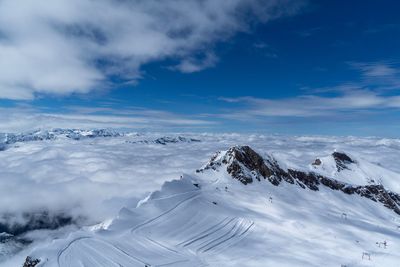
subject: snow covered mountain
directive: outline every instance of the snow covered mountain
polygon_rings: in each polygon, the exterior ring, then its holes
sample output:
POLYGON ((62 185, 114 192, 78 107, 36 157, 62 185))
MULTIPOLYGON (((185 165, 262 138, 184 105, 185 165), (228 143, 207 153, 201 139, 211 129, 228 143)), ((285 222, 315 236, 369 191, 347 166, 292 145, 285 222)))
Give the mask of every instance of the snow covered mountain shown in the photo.
POLYGON ((294 164, 278 159, 271 154, 258 152, 249 146, 234 146, 227 150, 216 153, 209 162, 192 174, 184 175, 178 180, 164 183, 161 189, 150 194, 136 205, 123 207, 116 218, 91 227, 85 227, 73 232, 62 238, 45 240, 36 244, 6 264, 16 264, 18 259, 21 267, 25 258, 25 266, 108 266, 305 266, 379 266, 396 267, 400 261, 400 214, 399 175, 378 165, 342 152, 334 151, 331 155, 318 158, 303 168, 293 168, 294 164))
POLYGON ((162 136, 164 137, 160 137, 153 140, 145 140, 147 139, 141 140, 131 141, 127 141, 127 143, 138 144, 158 144, 163 145, 180 143, 184 143, 201 142, 201 140, 193 138, 188 138, 181 136, 174 137, 166 136, 162 136))
POLYGON ((173 144, 184 142, 190 143, 191 142, 200 142, 201 140, 194 138, 189 138, 182 136, 167 136, 157 137, 150 139, 137 133, 118 131, 111 129, 93 129, 89 130, 75 129, 54 129, 50 130, 36 130, 31 132, 19 133, 0 133, 0 152, 6 149, 11 145, 18 143, 22 143, 38 141, 44 141, 61 139, 82 140, 98 138, 125 137, 125 136, 129 137, 126 143, 137 144, 158 144, 162 145, 173 144))
POLYGON ((275 159, 270 156, 265 160, 247 145, 243 147, 234 147, 223 153, 219 152, 212 159, 205 167, 196 172, 203 172, 209 169, 218 170, 217 166, 227 165, 226 170, 231 176, 244 184, 252 183, 255 179, 259 181, 266 179, 272 184, 277 186, 283 182, 297 185, 304 189, 306 188, 316 191, 322 186, 348 194, 356 194, 370 199, 376 202, 380 202, 386 207, 391 209, 396 213, 400 215, 400 195, 385 188, 385 184, 392 185, 396 190, 400 179, 392 179, 396 177, 381 178, 378 183, 359 167, 357 163, 344 153, 334 152, 331 156, 324 159, 324 165, 319 158, 312 164, 315 168, 314 172, 304 172, 291 169, 283 170, 275 159), (334 169, 332 177, 341 178, 347 182, 323 176, 327 169, 334 169), (344 170, 353 171, 339 177, 338 173, 344 170), (324 168, 322 171, 317 167, 322 165, 324 168), (365 186, 362 181, 371 183, 365 186))
POLYGON ((27 142, 49 140, 54 140, 58 138, 67 138, 77 140, 88 138, 107 137, 119 137, 124 135, 124 134, 111 129, 95 129, 91 130, 73 129, 54 129, 52 130, 38 130, 30 132, 22 133, 0 133, 0 143, 3 149, 8 145, 14 144, 20 142, 27 142))

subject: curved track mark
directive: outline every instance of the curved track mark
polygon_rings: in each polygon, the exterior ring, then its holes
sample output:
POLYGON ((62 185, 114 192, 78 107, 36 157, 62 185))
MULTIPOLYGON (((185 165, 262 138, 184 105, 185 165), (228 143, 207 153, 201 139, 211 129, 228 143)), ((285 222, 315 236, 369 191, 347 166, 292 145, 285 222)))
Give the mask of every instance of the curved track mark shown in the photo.
POLYGON ((74 243, 81 240, 85 239, 89 239, 93 237, 81 237, 76 239, 75 239, 68 243, 68 245, 64 248, 58 252, 57 259, 58 266, 60 266, 60 258, 63 253, 74 243))
POLYGON ((144 222, 132 228, 130 232, 133 234, 134 232, 143 227, 149 224, 166 215, 173 211, 180 206, 189 201, 199 196, 199 194, 195 194, 195 195, 189 197, 185 199, 178 203, 174 206, 168 210, 155 217, 144 222))
POLYGON ((204 243, 201 244, 202 246, 197 249, 197 252, 201 251, 205 252, 205 250, 204 249, 216 242, 217 242, 222 239, 223 239, 220 243, 223 243, 224 241, 225 240, 229 240, 229 238, 227 239, 224 239, 224 238, 229 235, 233 232, 232 237, 236 236, 236 233, 240 230, 242 222, 243 221, 238 222, 237 220, 235 223, 229 230, 218 237, 212 240, 204 245, 203 246, 204 243))
POLYGON ((178 244, 179 245, 185 244, 183 246, 185 247, 190 245, 195 242, 204 238, 218 231, 227 225, 235 219, 236 218, 231 218, 228 222, 224 222, 229 218, 225 218, 225 219, 213 226, 192 237, 185 241, 178 244), (214 230, 213 230, 214 228, 218 228, 214 230))
MULTIPOLYGON (((237 242, 236 242, 233 244, 229 245, 224 248, 221 249, 223 250, 234 245, 236 243, 240 242, 241 239, 243 239, 245 234, 254 226, 254 222, 252 222, 243 232, 238 235, 236 235, 237 242)), ((229 241, 230 240, 226 240, 223 242, 221 242, 211 248, 212 249, 222 244, 223 243, 225 243, 229 241)), ((207 252, 211 249, 208 249, 203 252, 207 252)))

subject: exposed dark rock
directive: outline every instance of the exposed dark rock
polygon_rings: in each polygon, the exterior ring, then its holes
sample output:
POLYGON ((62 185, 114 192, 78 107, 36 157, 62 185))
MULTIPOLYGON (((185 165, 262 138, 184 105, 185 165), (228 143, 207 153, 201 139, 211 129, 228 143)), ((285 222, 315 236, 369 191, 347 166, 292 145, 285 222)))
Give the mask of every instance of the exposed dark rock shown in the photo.
POLYGON ((155 140, 154 139, 154 143, 163 145, 167 145, 169 143, 173 143, 188 142, 186 143, 195 142, 200 142, 200 140, 191 138, 181 137, 183 136, 179 136, 177 137, 162 137, 155 140))
POLYGON ((322 164, 322 161, 321 160, 317 158, 312 164, 312 165, 317 166, 318 166, 322 164))
POLYGON ((126 141, 126 143, 141 144, 158 144, 163 145, 179 143, 184 143, 201 142, 201 140, 192 138, 188 138, 180 136, 176 137, 172 137, 164 136, 166 137, 161 137, 154 140, 150 140, 130 141, 126 141))
MULTIPOLYGON (((196 172, 202 172, 209 169, 217 170, 217 168, 223 164, 227 166, 227 171, 233 178, 238 180, 244 184, 252 183, 254 178, 258 180, 265 179, 272 176, 276 171, 280 171, 267 166, 267 165, 263 158, 248 146, 237 147, 237 146, 229 149, 221 159, 222 152, 218 152, 213 156, 208 164, 203 168, 196 172)), ((278 185, 280 181, 275 181, 271 180, 272 183, 278 185)), ((271 164, 275 163, 269 162, 271 164)))
POLYGON ((35 259, 29 256, 26 259, 24 264, 23 267, 34 267, 38 265, 40 261, 39 259, 35 259))
MULTIPOLYGON (((337 190, 350 195, 355 194, 372 200, 373 201, 381 203, 388 208, 400 215, 400 195, 396 193, 388 191, 381 185, 365 185, 359 186, 344 183, 328 177, 322 176, 312 172, 307 172, 290 169, 286 171, 281 168, 276 160, 271 157, 264 159, 252 149, 247 146, 240 147, 236 146, 231 148, 224 154, 220 152, 216 153, 205 167, 196 172, 202 172, 206 170, 214 170, 218 171, 221 166, 226 166, 226 170, 232 177, 245 185, 253 182, 255 177, 258 181, 265 179, 269 181, 273 185, 277 186, 283 181, 297 185, 304 189, 307 188, 314 191, 318 191, 321 185, 329 188, 333 190, 337 190)), ((343 153, 336 152, 332 154, 339 169, 347 168, 346 164, 355 163, 350 157, 343 153)))
POLYGON ((216 170, 224 164, 228 173, 234 178, 245 184, 252 183, 254 178, 259 181, 263 179, 268 179, 273 185, 279 185, 283 179, 284 180, 289 183, 294 183, 293 178, 288 173, 281 169, 278 163, 271 157, 264 160, 261 156, 248 146, 236 146, 231 148, 223 155, 222 152, 218 152, 214 155, 206 166, 196 171, 199 173, 209 169, 216 170))
POLYGON ((338 152, 334 152, 332 155, 336 163, 337 170, 340 171, 345 169, 349 169, 347 165, 351 163, 355 163, 349 156, 343 153, 338 152))
POLYGON ((340 182, 336 180, 321 176, 319 176, 319 180, 321 184, 333 190, 340 190, 346 193, 350 194, 351 192, 352 191, 348 189, 345 184, 340 182))
POLYGON ((304 186, 314 191, 315 191, 319 190, 318 185, 320 184, 319 180, 321 176, 319 176, 313 173, 307 173, 290 169, 289 168, 288 172, 291 177, 295 180, 296 180, 298 185, 299 185, 303 188, 305 188, 304 186))
MULTIPOLYGON (((240 147, 242 148, 237 147, 231 148, 227 153, 230 159, 232 157, 231 163, 227 166, 227 170, 232 176, 245 184, 253 182, 253 176, 259 181, 261 177, 265 178, 271 176, 272 174, 271 170, 267 167, 262 157, 249 147, 247 146, 240 147), (249 170, 250 170, 251 174, 245 172, 242 166, 249 170)), ((224 159, 222 163, 227 163, 228 159, 224 159)))
POLYGON ((218 166, 219 168, 222 164, 222 162, 216 159, 221 155, 221 153, 223 152, 219 151, 212 156, 210 160, 206 165, 206 166, 200 169, 196 170, 197 173, 203 172, 203 171, 211 169, 217 171, 218 171, 218 166))

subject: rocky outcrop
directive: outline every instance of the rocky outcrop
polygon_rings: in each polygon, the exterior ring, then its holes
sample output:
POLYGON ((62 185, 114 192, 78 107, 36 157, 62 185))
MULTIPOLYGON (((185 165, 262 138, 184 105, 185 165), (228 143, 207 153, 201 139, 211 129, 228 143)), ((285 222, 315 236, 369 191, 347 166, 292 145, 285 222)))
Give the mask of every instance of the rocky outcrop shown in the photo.
MULTIPOLYGON (((307 172, 291 169, 285 170, 281 168, 276 160, 269 156, 265 159, 248 146, 235 146, 224 152, 217 152, 205 166, 197 171, 199 173, 209 170, 219 171, 220 168, 225 168, 232 178, 237 180, 246 185, 255 181, 267 180, 272 184, 277 186, 284 182, 297 185, 304 189, 308 188, 309 190, 318 191, 322 185, 333 190, 337 190, 350 195, 355 194, 383 204, 386 207, 400 215, 400 195, 396 193, 388 191, 381 185, 353 185, 344 183, 334 179, 311 172, 307 172)), ((348 164, 356 162, 344 153, 335 152, 332 154, 337 165, 338 171, 347 168, 348 164)))
POLYGON ((321 160, 317 158, 312 164, 314 166, 319 166, 323 163, 322 162, 321 160))
POLYGON ((155 144, 164 145, 180 143, 186 143, 201 142, 201 140, 192 138, 188 138, 181 136, 173 137, 165 136, 152 140, 148 140, 130 141, 126 141, 126 143, 137 144, 155 144))
POLYGON ((166 137, 156 138, 158 139, 154 140, 154 143, 164 145, 166 145, 170 143, 187 143, 196 142, 200 142, 200 140, 192 138, 188 138, 180 136, 176 137, 166 137))
MULTIPOLYGON (((252 149, 248 146, 236 146, 229 149, 226 153, 218 152, 212 157, 210 161, 206 166, 201 169, 197 170, 197 172, 202 172, 210 169, 217 170, 220 166, 225 165, 227 166, 226 169, 229 174, 234 178, 238 180, 244 184, 252 183, 255 178, 259 181, 268 177, 273 177, 275 173, 281 172, 278 165, 272 161, 266 161, 258 154, 252 149)), ((279 182, 271 181, 276 184, 279 184, 279 182)))
POLYGON ((24 264, 23 267, 33 267, 37 266, 40 262, 40 260, 39 259, 35 259, 29 256, 26 259, 24 264))
POLYGON ((236 179, 240 181, 245 184, 253 182, 253 178, 260 180, 262 176, 263 178, 268 177, 272 175, 272 170, 267 167, 262 157, 255 152, 248 146, 245 146, 240 148, 238 147, 231 148, 227 153, 225 158, 222 161, 223 164, 227 164, 227 172, 232 175, 236 179))
POLYGON ((332 155, 335 161, 338 173, 339 172, 345 169, 349 169, 348 166, 351 163, 355 163, 349 156, 344 153, 337 152, 333 152, 332 155))

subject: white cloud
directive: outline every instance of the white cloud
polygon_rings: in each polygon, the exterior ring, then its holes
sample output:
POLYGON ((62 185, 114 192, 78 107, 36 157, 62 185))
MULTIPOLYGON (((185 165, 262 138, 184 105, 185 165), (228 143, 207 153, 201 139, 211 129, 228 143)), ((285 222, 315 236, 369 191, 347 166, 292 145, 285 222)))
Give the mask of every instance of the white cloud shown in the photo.
POLYGON ((400 108, 400 96, 383 96, 370 91, 363 91, 354 91, 345 93, 335 97, 327 97, 311 95, 302 95, 294 98, 278 99, 268 99, 248 97, 232 98, 221 98, 222 101, 228 102, 234 104, 241 104, 245 107, 240 107, 238 112, 228 112, 222 116, 227 118, 240 119, 246 120, 255 116, 268 117, 319 117, 335 115, 340 112, 350 111, 371 110, 382 110, 390 108, 400 108))
POLYGON ((228 110, 221 116, 224 118, 236 119, 245 121, 262 117, 321 117, 334 116, 344 112, 368 111, 369 112, 400 108, 400 96, 394 94, 400 87, 400 68, 395 64, 382 61, 365 63, 357 62, 349 62, 348 64, 359 72, 359 76, 355 80, 328 87, 316 88, 305 88, 309 93, 290 98, 276 99, 245 97, 229 98, 221 97, 220 100, 231 104, 236 107, 228 110))
POLYGON ((134 129, 138 130, 143 129, 156 129, 161 130, 170 129, 182 129, 207 128, 213 126, 216 122, 181 115, 169 112, 157 110, 139 109, 122 109, 116 110, 109 108, 71 108, 70 112, 58 113, 53 113, 45 112, 30 108, 21 108, 0 108, 0 114, 8 114, 8 116, 3 116, 0 122, 0 132, 14 132, 29 131, 35 129, 68 128, 80 128, 84 129, 95 128, 115 128, 134 129))
POLYGON ((215 54, 213 53, 208 53, 204 56, 205 57, 200 59, 196 58, 188 58, 183 60, 177 65, 170 68, 171 69, 180 71, 184 73, 191 73, 200 71, 207 68, 212 67, 216 64, 218 60, 215 54))
POLYGON ((358 91, 373 91, 379 93, 390 91, 395 91, 400 89, 400 67, 398 63, 382 61, 378 61, 376 62, 348 62, 347 65, 358 72, 358 75, 352 80, 347 81, 337 85, 318 88, 312 88, 304 87, 305 90, 312 93, 318 93, 335 92, 346 93, 358 91))
POLYGON ((263 42, 256 42, 258 43, 254 43, 253 46, 254 48, 259 49, 264 49, 269 48, 269 45, 263 42))
POLYGON ((382 77, 393 76, 397 74, 399 74, 399 70, 390 64, 386 63, 378 62, 375 62, 371 63, 351 63, 352 66, 361 71, 364 76, 367 77, 382 77))
POLYGON ((143 64, 168 58, 179 61, 175 69, 185 72, 194 72, 214 65, 218 59, 213 53, 213 43, 225 40, 237 32, 247 30, 251 21, 266 22, 275 18, 296 13, 302 5, 302 0, 181 0, 161 1, 157 0, 135 1, 101 0, 97 1, 85 0, 2 0, 0 4, 0 98, 19 99, 33 99, 37 93, 48 93, 62 95, 73 93, 86 93, 94 89, 104 87, 109 76, 116 75, 130 81, 136 81, 140 76, 140 69, 143 64), (251 20, 245 16, 253 16, 251 20), (204 60, 198 59, 197 54, 204 60))

